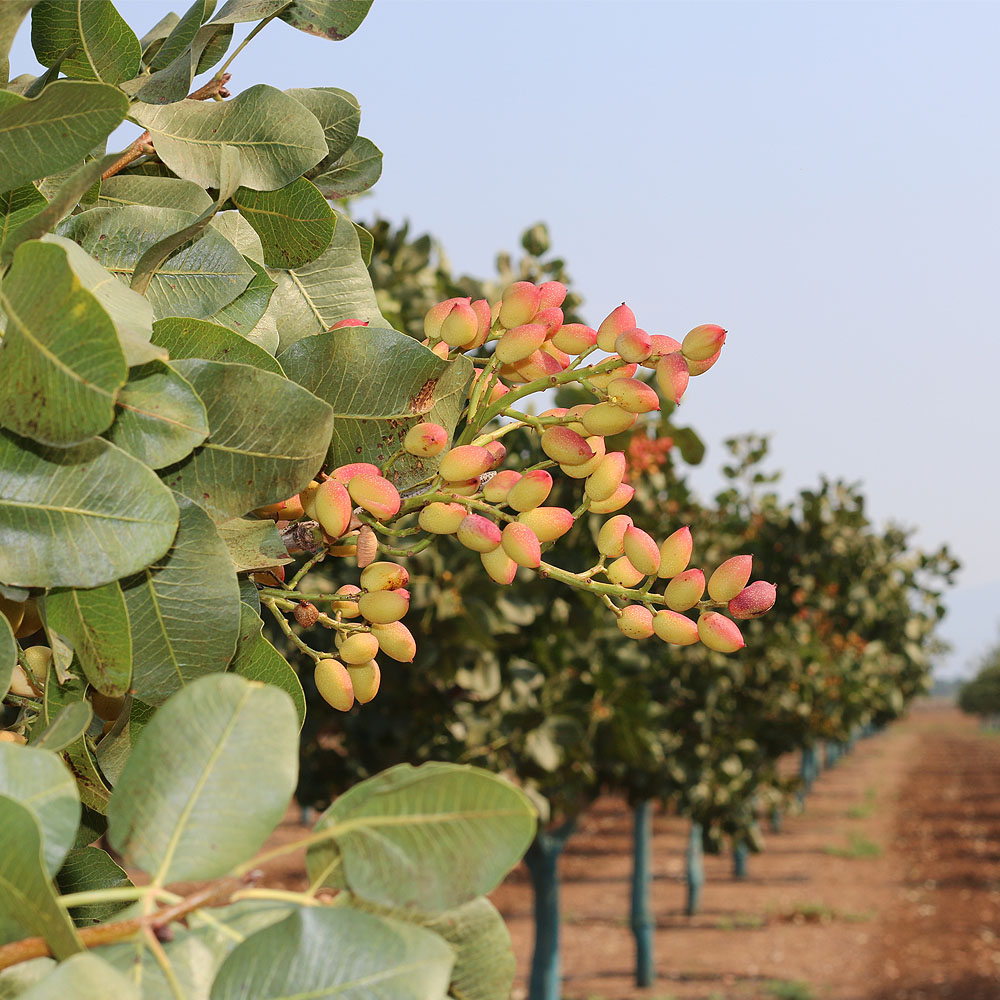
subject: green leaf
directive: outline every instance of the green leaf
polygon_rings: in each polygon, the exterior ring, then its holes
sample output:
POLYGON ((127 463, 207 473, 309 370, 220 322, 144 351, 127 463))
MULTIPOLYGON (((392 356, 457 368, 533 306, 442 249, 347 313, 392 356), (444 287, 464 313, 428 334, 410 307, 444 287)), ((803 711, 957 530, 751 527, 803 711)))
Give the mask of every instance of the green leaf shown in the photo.
POLYGON ((150 342, 152 334, 153 312, 147 299, 127 287, 74 242, 59 236, 46 235, 42 242, 57 245, 65 250, 68 262, 81 285, 92 293, 114 323, 127 363, 130 367, 155 360, 166 360, 166 352, 153 346, 150 342))
POLYGON ((6 0, 0 7, 0 87, 6 87, 9 79, 9 54, 12 43, 23 20, 38 0, 6 0))
POLYGON ((138 988, 127 978, 102 959, 90 952, 72 957, 56 966, 52 973, 20 996, 18 1000, 75 1000, 108 1000, 111 996, 116 1000, 142 1000, 138 988))
POLYGON ((350 1000, 427 1000, 446 996, 454 956, 443 939, 423 928, 343 907, 335 908, 305 908, 253 935, 235 948, 220 968, 211 990, 211 1000, 241 1000, 252 995, 256 1000, 299 1000, 303 998, 350 1000))
POLYGON ((221 150, 223 145, 233 145, 240 153, 243 185, 258 190, 271 190, 287 185, 322 159, 327 150, 322 127, 313 115, 294 99, 267 85, 255 85, 231 100, 219 103, 186 100, 167 105, 133 104, 130 116, 150 132, 159 157, 174 173, 208 187, 219 187, 221 150))
POLYGON ((102 182, 99 200, 99 207, 117 207, 129 205, 140 205, 183 210, 200 214, 212 204, 212 200, 205 190, 192 182, 177 178, 136 175, 115 175, 102 182))
MULTIPOLYGON (((174 253, 152 278, 146 293, 156 318, 167 316, 208 316, 225 306, 246 288, 254 273, 237 249, 210 226, 199 239, 174 253)), ((124 206, 119 208, 96 208, 70 218, 60 228, 60 234, 76 242, 108 270, 126 282, 130 280, 137 262, 146 250, 165 236, 176 232, 193 222, 197 216, 185 211, 143 206, 124 206)))
POLYGON ((3 255, 8 236, 16 230, 20 224, 35 216, 47 205, 47 201, 33 184, 28 183, 12 190, 0 193, 0 256, 3 255))
POLYGON ((451 909, 492 890, 525 852, 535 835, 536 813, 525 794, 500 777, 475 767, 431 762, 415 768, 408 764, 398 765, 352 787, 326 810, 316 826, 316 832, 329 831, 331 840, 311 846, 307 853, 307 870, 311 884, 346 887, 361 898, 380 905, 434 912, 451 909))
MULTIPOLYGON (((249 258, 245 258, 255 273, 249 285, 237 298, 210 317, 212 321, 228 328, 258 344, 265 353, 274 353, 257 339, 257 328, 265 316, 276 284, 268 275, 264 268, 249 258)), ((277 331, 275 326, 272 346, 277 347, 277 331)))
POLYGON ((321 173, 309 172, 309 177, 326 198, 339 199, 360 194, 374 185, 381 175, 383 155, 376 145, 367 138, 358 137, 350 148, 340 158, 321 173))
POLYGON ((220 213, 212 218, 211 225, 236 247, 239 252, 252 264, 257 263, 262 269, 264 262, 264 253, 260 237, 246 219, 237 210, 228 210, 220 213))
MULTIPOLYGON (((0 698, 4 697, 9 690, 10 684, 14 669, 17 664, 17 650, 16 641, 8 619, 0 610, 0 698)), ((3 601, 0 599, 0 609, 2 609, 3 601)))
POLYGON ((132 670, 132 645, 127 609, 120 585, 117 580, 100 587, 89 589, 56 589, 44 597, 44 609, 47 628, 59 634, 72 648, 88 681, 100 692, 110 697, 119 697, 128 691, 132 670))
POLYGON ((81 813, 80 802, 76 784, 70 771, 55 753, 29 746, 25 747, 2 742, 0 746, 0 794, 17 801, 33 813, 39 825, 45 868, 50 876, 56 873, 73 844, 81 813))
POLYGON ((369 322, 371 326, 380 328, 389 326, 380 313, 369 275, 362 259, 358 235, 352 224, 337 225, 331 244, 319 258, 301 268, 269 271, 277 286, 272 296, 271 307, 278 321, 281 350, 305 336, 326 331, 340 320, 354 318, 369 322))
POLYGON ((177 497, 181 520, 170 552, 136 576, 122 582, 132 637, 133 659, 132 689, 138 699, 157 706, 174 692, 202 676, 225 670, 235 651, 239 622, 239 592, 227 549, 206 512, 193 501, 177 497))
POLYGON ((93 711, 88 701, 72 702, 62 708, 49 724, 37 734, 33 728, 31 736, 31 745, 38 749, 43 749, 55 752, 62 751, 81 738, 88 728, 93 718, 93 711))
MULTIPOLYGON (((410 337, 396 331, 352 326, 300 339, 278 356, 286 375, 331 405, 335 415, 334 430, 327 458, 328 468, 358 460, 381 465, 401 447, 406 431, 421 421, 434 421, 452 432, 464 405, 473 369, 471 361, 464 357, 450 362, 442 359, 410 337)), ((405 455, 392 467, 392 479, 404 487, 424 478, 438 468, 438 460, 405 455)))
POLYGON ((342 40, 354 32, 368 14, 372 0, 296 0, 280 13, 279 17, 294 27, 305 32, 332 40, 342 40))
POLYGON ((32 810, 13 799, 0 794, 0 941, 16 940, 26 935, 18 932, 18 925, 27 932, 44 938, 57 959, 65 959, 83 949, 69 916, 60 908, 51 882, 43 866, 41 830, 32 810))
POLYGON ((78 285, 63 248, 35 241, 19 246, 12 267, 0 291, 0 306, 8 316, 4 339, 4 363, 0 368, 0 423, 15 432, 46 444, 65 446, 79 443, 106 429, 114 418, 114 395, 123 384, 128 373, 114 325, 93 294, 78 285))
POLYGON ((252 519, 236 518, 217 525, 218 532, 227 546, 236 572, 260 569, 271 567, 292 561, 274 521, 267 519, 252 519))
POLYGON ((374 237, 368 230, 356 223, 353 223, 359 239, 360 251, 363 262, 366 267, 370 267, 374 246, 374 237))
POLYGON ((164 69, 176 58, 180 57, 190 45, 202 24, 214 7, 214 0, 196 0, 179 20, 171 32, 149 61, 148 66, 154 71, 164 69))
POLYGON ((109 0, 41 0, 32 12, 31 40, 36 57, 41 65, 49 67, 56 63, 66 49, 73 47, 73 51, 61 61, 60 69, 68 77, 86 80, 98 80, 111 84, 118 84, 136 77, 140 67, 141 51, 139 40, 109 0))
POLYGON ((161 472, 164 480, 172 488, 199 501, 216 521, 224 521, 295 494, 306 486, 323 462, 332 431, 334 414, 329 406, 290 380, 254 367, 196 359, 174 361, 174 366, 194 387, 207 406, 210 431, 209 440, 186 460, 161 472))
MULTIPOLYGON (((66 895, 78 892, 128 887, 132 884, 126 873, 104 850, 90 846, 70 851, 56 876, 56 884, 61 894, 66 895)), ((97 923, 110 919, 116 913, 128 906, 128 902, 114 902, 96 903, 73 907, 68 911, 77 926, 97 923)))
POLYGON ((255 584, 249 577, 240 577, 239 581, 241 601, 251 607, 259 615, 261 608, 259 593, 255 584))
POLYGON ((295 88, 284 91, 311 111, 323 127, 327 145, 327 155, 309 172, 319 174, 330 168, 351 146, 357 137, 360 124, 361 112, 357 99, 349 92, 335 88, 295 88))
POLYGON ((257 612, 249 605, 244 602, 241 606, 240 635, 235 656, 230 667, 232 672, 249 680, 273 685, 285 691, 292 698, 300 728, 305 718, 306 704, 303 689, 295 671, 262 634, 263 621, 257 612))
POLYGON ((60 80, 49 85, 38 98, 27 99, 0 90, 0 176, 4 177, 3 187, 12 188, 76 165, 96 147, 101 146, 107 137, 124 118, 128 108, 127 97, 113 86, 95 82, 60 80), (24 154, 29 149, 33 152, 30 156, 24 154))
POLYGON ((139 39, 144 61, 148 62, 164 40, 168 37, 180 20, 179 16, 173 12, 169 12, 139 39))
POLYGON ((196 358, 253 366, 278 375, 285 375, 278 362, 264 350, 228 328, 207 321, 175 317, 168 317, 157 321, 154 325, 153 342, 168 350, 173 361, 190 358, 196 358))
POLYGON ((289 268, 302 266, 320 256, 333 239, 337 218, 324 197, 312 183, 301 177, 277 191, 256 191, 242 186, 233 197, 233 201, 242 215, 259 234, 264 249, 264 263, 271 267, 289 268))
POLYGON ((109 439, 124 450, 154 469, 172 464, 184 458, 208 437, 208 423, 204 404, 189 383, 169 366, 160 362, 154 362, 131 370, 128 381, 116 399, 117 417, 108 432, 109 439))
POLYGON ((204 46, 196 66, 195 75, 199 75, 206 72, 222 59, 227 52, 233 36, 233 25, 223 25, 216 28, 205 40, 199 43, 204 46))
MULTIPOLYGON (((102 738, 96 749, 96 757, 102 773, 112 785, 116 784, 137 740, 140 733, 155 713, 154 708, 130 696, 111 731, 102 738)), ((95 837, 85 842, 90 843, 95 837)), ((77 846, 81 846, 78 840, 77 846)))
POLYGON ((132 864, 151 874, 156 884, 220 877, 253 855, 279 823, 294 791, 297 773, 298 726, 291 700, 284 692, 228 674, 203 678, 185 687, 160 708, 143 731, 113 793, 109 807, 109 837, 113 846, 132 864), (231 808, 219 809, 219 802, 230 803, 231 808))
POLYGON ((49 449, 7 432, 0 432, 0 578, 12 585, 30 587, 95 587, 135 572, 162 556, 171 544, 177 525, 177 508, 172 496, 150 469, 106 441, 96 438, 70 449, 49 449))

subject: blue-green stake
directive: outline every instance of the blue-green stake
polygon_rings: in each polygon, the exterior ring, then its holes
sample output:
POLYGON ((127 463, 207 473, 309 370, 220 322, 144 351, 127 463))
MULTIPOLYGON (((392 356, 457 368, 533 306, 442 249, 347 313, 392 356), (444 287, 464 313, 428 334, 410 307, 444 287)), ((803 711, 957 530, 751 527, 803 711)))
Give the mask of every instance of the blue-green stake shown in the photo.
POLYGON ((687 894, 686 914, 691 917, 700 911, 701 890, 705 880, 703 862, 702 827, 700 823, 692 822, 686 857, 686 872, 687 894))
POLYGON ((744 879, 748 877, 748 866, 749 848, 745 841, 741 838, 734 841, 733 858, 733 877, 736 879, 744 879))
POLYGON ((558 860, 576 822, 575 818, 550 831, 539 833, 525 855, 525 862, 531 877, 534 893, 535 943, 529 982, 529 1000, 560 1000, 561 988, 561 975, 559 945, 559 887, 558 860))
POLYGON ((771 806, 770 815, 770 826, 771 832, 777 834, 781 832, 782 828, 783 815, 779 806, 776 804, 771 806))
POLYGON ((652 802, 648 799, 638 804, 634 810, 633 847, 633 866, 631 892, 631 925, 635 939, 636 955, 636 984, 641 987, 651 985, 655 978, 654 955, 654 930, 655 926, 650 899, 651 869, 652 802))

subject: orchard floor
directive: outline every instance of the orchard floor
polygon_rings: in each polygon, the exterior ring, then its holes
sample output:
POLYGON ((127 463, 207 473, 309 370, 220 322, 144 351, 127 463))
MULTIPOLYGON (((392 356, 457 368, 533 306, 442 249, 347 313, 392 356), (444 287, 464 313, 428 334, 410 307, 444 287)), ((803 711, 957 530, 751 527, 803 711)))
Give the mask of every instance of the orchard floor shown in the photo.
MULTIPOLYGON (((563 1000, 1000 1000, 1000 736, 985 735, 952 707, 926 703, 882 735, 858 743, 854 751, 820 776, 801 816, 786 817, 782 833, 768 833, 765 853, 750 858, 749 879, 733 881, 730 858, 706 856, 702 912, 692 919, 684 916, 683 860, 688 827, 676 817, 655 814, 653 852, 656 985, 638 990, 632 981, 633 943, 628 924, 631 816, 621 801, 608 798, 595 803, 568 844, 562 862, 563 1000)), ((509 926, 520 967, 513 1000, 523 1000, 532 944, 531 892, 526 870, 520 865, 493 895, 509 926)), ((305 889, 302 855, 290 855, 267 867, 266 884, 305 889)), ((290 813, 274 842, 301 837, 297 814, 290 813)))

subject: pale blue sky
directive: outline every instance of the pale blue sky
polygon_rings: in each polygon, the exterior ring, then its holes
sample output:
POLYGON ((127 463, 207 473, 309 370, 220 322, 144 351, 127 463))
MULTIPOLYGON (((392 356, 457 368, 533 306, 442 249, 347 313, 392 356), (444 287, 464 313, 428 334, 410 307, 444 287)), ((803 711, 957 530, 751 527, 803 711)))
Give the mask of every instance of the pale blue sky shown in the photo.
MULTIPOLYGON (((749 430, 773 433, 773 463, 790 487, 813 484, 820 473, 863 481, 873 516, 916 526, 927 547, 947 540, 966 566, 955 594, 955 669, 995 638, 1000 617, 1000 533, 997 529, 998 459, 997 265, 1000 260, 1000 141, 997 130, 999 5, 992 3, 786 3, 538 2, 376 0, 368 19, 351 39, 333 44, 275 23, 234 64, 233 92, 261 81, 283 87, 332 84, 353 91, 363 107, 362 131, 385 152, 385 170, 369 208, 439 236, 457 269, 488 274, 496 249, 512 248, 525 225, 545 219, 595 321, 625 298, 646 330, 677 336, 698 323, 719 322, 731 331, 722 363, 693 384, 682 410, 712 446, 694 481, 706 493, 716 486, 722 438, 749 430)), ((118 8, 141 33, 175 5, 154 0, 119 0, 118 8)), ((24 31, 12 54, 12 73, 34 68, 24 31)))

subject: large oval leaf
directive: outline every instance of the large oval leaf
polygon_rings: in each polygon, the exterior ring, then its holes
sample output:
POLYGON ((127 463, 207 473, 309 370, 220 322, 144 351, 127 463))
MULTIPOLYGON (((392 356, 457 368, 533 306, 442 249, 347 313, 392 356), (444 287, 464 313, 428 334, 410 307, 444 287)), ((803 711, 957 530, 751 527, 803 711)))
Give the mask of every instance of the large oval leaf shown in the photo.
POLYGON ((213 322, 229 328, 262 348, 267 353, 273 354, 277 349, 278 339, 276 324, 270 324, 273 328, 273 336, 266 344, 259 335, 259 328, 270 318, 265 316, 276 284, 268 275, 263 266, 258 264, 251 258, 247 257, 248 264, 254 269, 255 275, 247 287, 236 299, 208 318, 213 322))
MULTIPOLYGON (((336 419, 326 464, 331 467, 355 461, 371 462, 380 466, 399 449, 408 430, 417 423, 430 420, 452 431, 464 406, 473 369, 471 361, 464 357, 447 362, 412 338, 393 330, 351 327, 299 339, 278 357, 286 374, 332 406, 336 419)), ((406 454, 392 466, 392 479, 404 487, 422 479, 437 469, 438 459, 419 458, 406 454)))
POLYGON ((95 587, 137 571, 166 553, 177 527, 177 507, 171 494, 149 468, 108 442, 98 438, 69 449, 50 449, 0 430, 0 580, 12 585, 28 587, 95 587))
POLYGON ((142 732, 114 790, 108 810, 110 843, 131 863, 148 872, 159 885, 181 880, 218 878, 254 854, 281 819, 295 789, 298 753, 298 723, 290 698, 274 687, 256 684, 228 673, 200 679, 174 695, 155 715, 142 732), (219 802, 230 803, 232 808, 220 808, 219 802))
POLYGON ((309 171, 309 177, 326 198, 340 199, 357 195, 367 190, 375 184, 381 175, 383 158, 381 150, 369 139, 359 136, 347 151, 336 161, 327 165, 321 172, 309 171))
POLYGON ((63 707, 46 727, 40 731, 34 726, 31 732, 31 745, 36 748, 57 752, 65 750, 73 745, 85 734, 93 719, 93 711, 89 701, 74 702, 63 707))
POLYGON ((30 183, 0 194, 0 255, 1 257, 9 234, 13 234, 20 224, 38 215, 47 205, 47 201, 34 185, 30 183))
POLYGON ((168 554, 136 576, 122 582, 132 639, 133 655, 132 689, 138 698, 154 706, 162 703, 169 695, 203 675, 225 670, 235 651, 240 619, 239 591, 227 549, 206 512, 194 502, 179 496, 180 521, 176 538, 168 554))
POLYGON ((329 807, 316 825, 316 831, 327 830, 332 840, 311 846, 307 854, 307 869, 311 884, 346 887, 362 899, 384 906, 408 908, 425 912, 449 910, 492 890, 521 857, 534 838, 537 813, 524 793, 498 776, 474 767, 432 762, 416 768, 404 763, 352 787, 329 807))
POLYGON ((210 207, 213 201, 203 188, 193 182, 177 178, 136 175, 115 175, 102 181, 98 206, 103 207, 118 207, 130 205, 140 205, 176 209, 198 214, 210 207))
POLYGON ((8 692, 14 668, 17 664, 17 644, 10 623, 4 613, 4 601, 0 598, 0 698, 4 697, 8 692))
POLYGON ((200 503, 218 521, 225 521, 256 508, 289 497, 305 487, 324 461, 333 427, 333 412, 329 406, 292 381, 254 367, 194 359, 174 361, 174 366, 194 387, 207 406, 210 431, 209 440, 184 462, 163 471, 162 476, 170 487, 200 503))
POLYGON ((228 144, 239 151, 242 169, 241 180, 245 186, 258 190, 272 190, 287 185, 321 160, 327 151, 323 128, 315 117, 297 100, 266 84, 249 87, 232 100, 220 103, 185 100, 166 105, 133 104, 129 115, 150 132, 159 157, 176 174, 206 187, 219 187, 220 181, 221 147, 228 144))
MULTIPOLYGON (((124 870, 114 862, 107 852, 95 847, 88 846, 70 851, 56 876, 56 883, 62 895, 79 892, 127 887, 133 885, 124 870)), ((95 903, 70 908, 69 912, 77 926, 97 923, 108 919, 128 905, 126 901, 95 903)))
POLYGON ((368 322, 373 327, 388 327, 378 308, 370 277, 362 259, 359 240, 355 227, 341 216, 331 244, 319 258, 300 268, 270 271, 271 277, 278 283, 272 297, 271 306, 277 319, 281 351, 302 337, 326 331, 340 320, 352 318, 368 322))
POLYGON ((174 361, 191 358, 197 358, 253 366, 278 375, 284 375, 283 369, 273 357, 261 348, 230 329, 208 321, 177 317, 168 317, 157 321, 154 325, 153 342, 167 350, 174 361))
POLYGON ((184 458, 208 436, 208 423, 204 405, 192 386, 176 371, 160 361, 132 369, 127 382, 116 398, 116 419, 108 431, 108 438, 124 450, 154 469, 175 463, 184 458))
MULTIPOLYGON (((170 315, 202 317, 210 315, 230 302, 246 288, 255 273, 240 253, 214 228, 208 227, 198 239, 172 254, 153 276, 145 293, 157 318, 170 315)), ((127 283, 144 252, 163 238, 188 226, 197 218, 194 213, 173 209, 133 205, 117 208, 95 208, 72 217, 59 227, 59 233, 77 243, 109 271, 127 283)))
POLYGON ((236 947, 220 968, 212 987, 211 1000, 240 1000, 251 996, 256 1000, 295 1000, 333 998, 340 1000, 424 1000, 446 996, 454 957, 450 948, 439 936, 423 928, 347 908, 318 908, 304 908, 277 924, 258 932, 236 947))
POLYGON ((140 990, 128 978, 94 953, 88 952, 72 957, 56 966, 51 973, 24 993, 19 995, 19 1000, 66 1000, 71 997, 75 1000, 107 1000, 110 996, 118 1000, 141 1000, 140 990))
POLYGON ((0 91, 0 174, 5 189, 17 187, 25 182, 47 176, 77 164, 96 147, 101 146, 106 138, 124 118, 128 108, 128 99, 116 88, 105 83, 63 80, 49 84, 38 98, 26 99, 7 91, 0 91))
POLYGON ((126 380, 127 368, 114 325, 93 294, 81 287, 68 263, 65 249, 54 245, 35 241, 21 244, 15 252, 13 264, 0 289, 0 306, 8 318, 3 341, 4 358, 0 370, 0 423, 20 435, 61 447, 78 443, 104 431, 114 418, 114 395, 126 380))
POLYGON ((348 92, 337 88, 294 88, 284 92, 300 102, 314 114, 324 129, 327 145, 327 154, 321 162, 312 168, 312 172, 321 173, 340 158, 351 146, 358 135, 361 116, 360 106, 354 96, 348 92))

